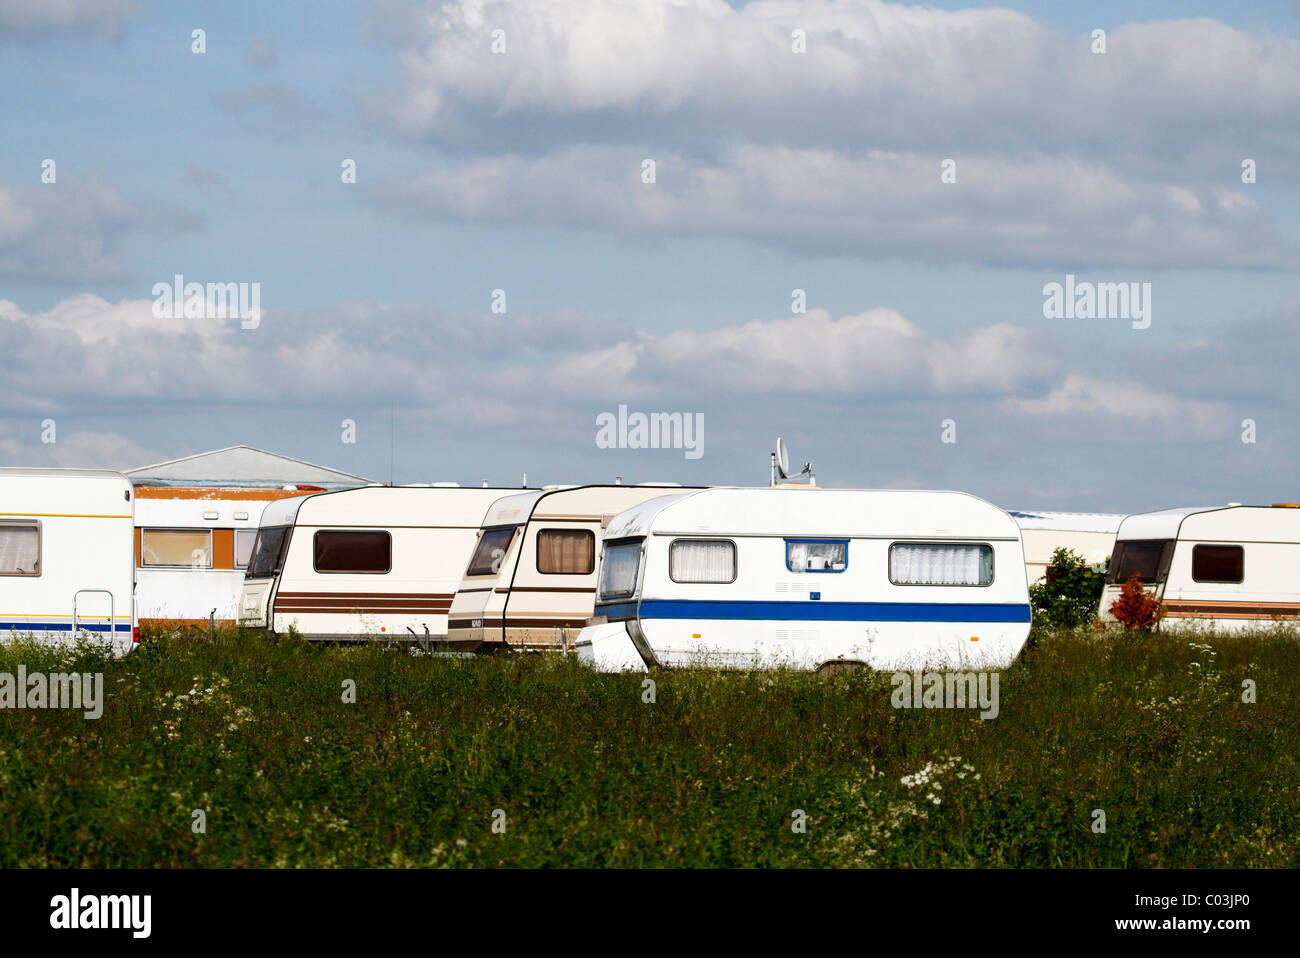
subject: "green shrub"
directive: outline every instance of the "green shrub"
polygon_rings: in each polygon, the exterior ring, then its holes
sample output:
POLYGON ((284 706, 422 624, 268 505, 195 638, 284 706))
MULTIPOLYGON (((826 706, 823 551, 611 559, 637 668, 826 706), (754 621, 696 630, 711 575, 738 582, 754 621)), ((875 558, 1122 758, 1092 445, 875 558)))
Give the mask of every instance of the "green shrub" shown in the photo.
POLYGON ((1031 603, 1035 620, 1052 628, 1070 629, 1087 623, 1095 618, 1105 582, 1105 573, 1091 568, 1081 556, 1067 548, 1057 548, 1053 553, 1044 579, 1029 588, 1031 603))

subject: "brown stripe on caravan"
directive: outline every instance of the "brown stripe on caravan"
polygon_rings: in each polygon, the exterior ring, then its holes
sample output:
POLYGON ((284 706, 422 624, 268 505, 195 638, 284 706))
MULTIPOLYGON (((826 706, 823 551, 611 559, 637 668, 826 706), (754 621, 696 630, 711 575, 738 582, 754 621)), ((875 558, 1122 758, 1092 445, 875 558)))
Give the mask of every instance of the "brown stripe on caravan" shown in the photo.
POLYGON ((601 522, 602 516, 598 515, 586 515, 546 514, 536 514, 532 516, 532 520, 588 522, 601 522))
POLYGON ((455 597, 455 593, 405 593, 389 592, 371 593, 323 592, 319 591, 309 592, 295 592, 283 591, 278 593, 279 597, 296 598, 341 598, 384 599, 396 598, 409 599, 424 599, 433 598, 450 600, 455 597))
POLYGON ((506 628, 558 628, 562 627, 579 628, 584 627, 588 616, 565 616, 554 618, 524 617, 507 614, 506 621, 506 628))
POLYGON ((1300 603, 1263 603, 1255 601, 1238 601, 1232 600, 1212 601, 1199 600, 1195 601, 1168 601, 1161 604, 1162 614, 1169 617, 1250 619, 1267 618, 1300 618, 1300 603))
POLYGON ((595 587, 528 587, 516 586, 511 589, 503 591, 509 591, 521 593, 545 593, 549 592, 572 593, 593 594, 597 591, 595 587))
POLYGON ((455 594, 387 593, 279 593, 275 598, 274 613, 351 613, 447 613, 455 594))

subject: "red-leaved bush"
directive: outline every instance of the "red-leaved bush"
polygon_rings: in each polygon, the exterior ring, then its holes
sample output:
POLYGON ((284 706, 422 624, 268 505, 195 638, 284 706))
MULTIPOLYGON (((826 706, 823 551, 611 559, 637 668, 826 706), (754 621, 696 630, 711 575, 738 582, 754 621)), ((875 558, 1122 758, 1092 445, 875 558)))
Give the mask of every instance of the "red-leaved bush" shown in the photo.
POLYGON ((1155 625, 1160 616, 1159 601, 1144 589, 1136 573, 1124 583, 1119 599, 1112 603, 1109 612, 1128 629, 1148 629, 1155 625))

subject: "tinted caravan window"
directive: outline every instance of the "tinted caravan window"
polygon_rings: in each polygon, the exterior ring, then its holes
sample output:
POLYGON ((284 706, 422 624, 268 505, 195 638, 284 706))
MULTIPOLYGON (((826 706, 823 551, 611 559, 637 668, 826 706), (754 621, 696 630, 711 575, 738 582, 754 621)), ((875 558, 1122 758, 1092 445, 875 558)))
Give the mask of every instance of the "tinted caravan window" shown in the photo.
POLYGON ((384 530, 322 530, 316 532, 314 538, 314 568, 319 573, 352 573, 375 574, 387 573, 391 568, 391 534, 384 530))
POLYGON ((606 544, 602 564, 599 588, 601 598, 628 596, 634 593, 639 569, 642 540, 636 539, 606 544))
POLYGON ((1136 574, 1142 583, 1149 584, 1163 581, 1167 574, 1174 540, 1117 540, 1108 578, 1109 584, 1122 584, 1136 574))
POLYGON ((1195 545, 1192 552, 1192 579, 1197 582, 1218 583, 1241 583, 1244 578, 1244 551, 1241 545, 1195 545))
POLYGON ((592 530, 577 530, 543 529, 537 533, 537 569, 542 574, 587 575, 593 572, 595 567, 595 536, 592 530))
POLYGON ((466 576, 496 575, 518 528, 517 526, 486 529, 481 536, 466 572, 466 576))
POLYGON ((274 526, 259 529, 253 546, 252 555, 246 574, 250 578, 268 577, 279 573, 282 567, 284 548, 288 540, 289 526, 274 526))

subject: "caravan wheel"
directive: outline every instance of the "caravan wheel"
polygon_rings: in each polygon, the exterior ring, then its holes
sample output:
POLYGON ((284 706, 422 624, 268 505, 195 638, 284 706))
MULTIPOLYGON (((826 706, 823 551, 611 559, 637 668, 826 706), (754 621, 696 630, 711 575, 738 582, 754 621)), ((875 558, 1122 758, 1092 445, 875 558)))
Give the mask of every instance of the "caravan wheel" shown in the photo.
POLYGON ((863 663, 856 661, 830 661, 822 664, 817 670, 819 675, 828 676, 855 672, 864 667, 863 663))

